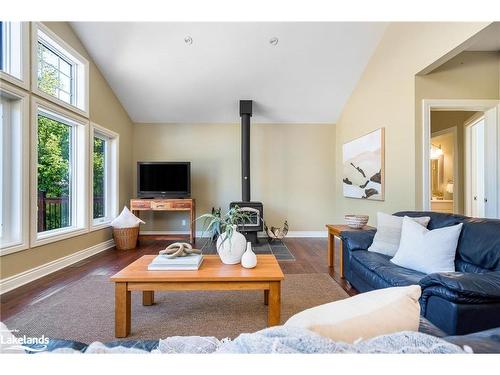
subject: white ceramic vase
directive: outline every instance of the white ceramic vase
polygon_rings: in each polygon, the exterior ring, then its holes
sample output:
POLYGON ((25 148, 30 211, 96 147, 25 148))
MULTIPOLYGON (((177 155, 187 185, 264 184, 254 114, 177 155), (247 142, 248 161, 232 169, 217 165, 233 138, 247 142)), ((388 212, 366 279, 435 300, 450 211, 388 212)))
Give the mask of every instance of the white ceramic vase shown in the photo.
POLYGON ((216 245, 218 254, 221 260, 225 264, 236 264, 240 263, 246 247, 246 238, 241 233, 237 232, 237 226, 233 224, 233 232, 232 237, 224 241, 226 237, 226 233, 221 234, 217 240, 216 245))
POLYGON ((241 265, 245 268, 254 268, 257 264, 257 259, 256 255, 253 251, 252 249, 251 242, 247 242, 247 247, 245 252, 242 257, 241 261, 241 265))

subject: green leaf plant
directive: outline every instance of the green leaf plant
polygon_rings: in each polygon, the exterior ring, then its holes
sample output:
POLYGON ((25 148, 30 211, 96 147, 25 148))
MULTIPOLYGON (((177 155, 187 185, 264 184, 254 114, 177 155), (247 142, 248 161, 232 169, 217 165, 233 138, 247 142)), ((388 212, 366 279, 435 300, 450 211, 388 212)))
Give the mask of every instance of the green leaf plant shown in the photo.
POLYGON ((203 249, 207 244, 212 242, 224 233, 225 235, 218 248, 219 249, 225 241, 229 241, 231 248, 231 239, 234 233, 233 225, 240 226, 244 229, 246 223, 250 223, 251 221, 250 217, 247 212, 242 210, 236 205, 230 208, 225 214, 221 214, 221 209, 212 209, 212 213, 199 216, 196 220, 202 220, 204 229, 201 237, 208 233, 210 238, 205 243, 202 248, 203 249))

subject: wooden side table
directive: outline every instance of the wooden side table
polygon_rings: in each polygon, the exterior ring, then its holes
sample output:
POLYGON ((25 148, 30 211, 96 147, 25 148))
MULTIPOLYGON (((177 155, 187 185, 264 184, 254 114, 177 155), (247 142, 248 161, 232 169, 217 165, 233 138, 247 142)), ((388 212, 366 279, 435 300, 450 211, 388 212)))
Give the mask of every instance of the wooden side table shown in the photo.
MULTIPOLYGON (((338 225, 332 224, 334 225, 326 225, 328 232, 328 266, 334 269, 335 245, 335 237, 341 237, 342 232, 351 231, 360 231, 364 230, 375 229, 374 227, 369 226, 365 226, 360 229, 355 229, 348 226, 340 224, 338 225)), ((339 258, 340 266, 339 273, 341 278, 344 278, 343 261, 343 256, 342 241, 340 241, 339 250, 339 258)))

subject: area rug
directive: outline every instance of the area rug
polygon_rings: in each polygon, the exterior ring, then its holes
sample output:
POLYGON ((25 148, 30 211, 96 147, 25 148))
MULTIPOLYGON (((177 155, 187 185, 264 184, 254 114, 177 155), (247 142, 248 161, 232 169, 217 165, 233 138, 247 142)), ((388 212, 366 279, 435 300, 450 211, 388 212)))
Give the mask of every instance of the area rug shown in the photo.
MULTIPOLYGON (((273 254, 278 261, 293 261, 296 260, 286 245, 282 240, 275 240, 270 242, 266 239, 260 239, 257 243, 252 245, 253 251, 257 254, 273 254)), ((203 250, 203 254, 217 254, 217 252, 214 244, 208 243, 203 250)))
MULTIPOLYGON (((265 328, 267 323, 267 308, 264 304, 263 292, 255 291, 210 291, 202 292, 189 291, 185 292, 155 292, 155 305, 142 307, 141 292, 132 292, 132 330, 127 339, 156 339, 179 335, 214 336, 221 339, 227 337, 233 338, 244 332, 252 332, 265 328)), ((85 342, 99 341, 103 342, 117 340, 114 336, 114 286, 107 276, 89 275, 71 284, 54 294, 32 305, 27 306, 24 310, 3 322, 12 330, 19 330, 16 334, 37 337, 43 334, 47 337, 80 341, 85 342)), ((282 324, 294 314, 308 308, 348 297, 347 293, 327 274, 287 274, 282 284, 282 301, 281 316, 282 324)))

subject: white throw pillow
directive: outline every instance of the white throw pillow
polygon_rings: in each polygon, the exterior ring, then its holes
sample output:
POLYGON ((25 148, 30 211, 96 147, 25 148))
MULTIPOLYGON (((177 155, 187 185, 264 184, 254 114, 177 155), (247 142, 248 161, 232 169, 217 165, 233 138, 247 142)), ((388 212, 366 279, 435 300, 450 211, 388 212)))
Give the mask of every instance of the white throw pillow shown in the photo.
POLYGON ((455 255, 459 237, 463 224, 440 228, 433 230, 429 230, 416 223, 408 217, 404 217, 402 231, 400 246, 395 256, 391 260, 394 264, 428 274, 439 272, 455 272, 455 255))
POLYGON ((115 228, 130 228, 139 226, 141 223, 144 224, 146 223, 140 219, 136 216, 125 206, 119 216, 114 219, 111 223, 111 226, 115 228))
MULTIPOLYGON (((374 237, 372 245, 368 249, 368 251, 375 252, 393 257, 396 253, 399 247, 403 221, 403 217, 396 216, 378 212, 377 215, 377 230, 374 237)), ((410 218, 426 228, 430 220, 430 217, 426 216, 423 217, 410 218)))
POLYGON ((418 302, 421 294, 421 288, 417 285, 403 287, 397 287, 381 289, 359 294, 349 298, 308 309, 294 315, 284 325, 308 329, 336 341, 351 343, 359 339, 366 339, 386 334, 403 331, 418 331, 420 315, 420 306, 418 302))

